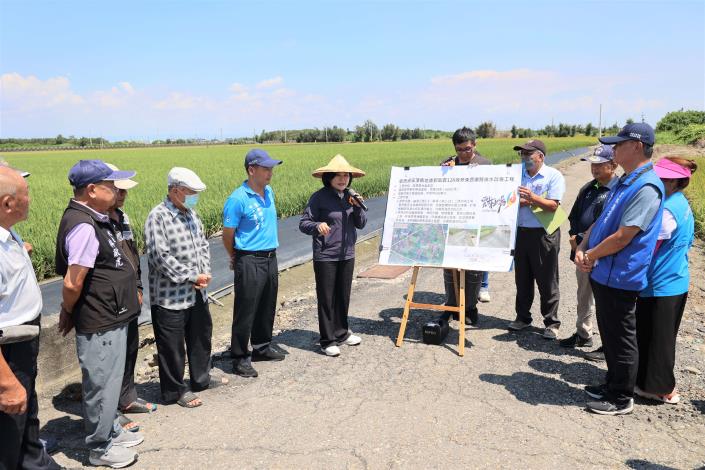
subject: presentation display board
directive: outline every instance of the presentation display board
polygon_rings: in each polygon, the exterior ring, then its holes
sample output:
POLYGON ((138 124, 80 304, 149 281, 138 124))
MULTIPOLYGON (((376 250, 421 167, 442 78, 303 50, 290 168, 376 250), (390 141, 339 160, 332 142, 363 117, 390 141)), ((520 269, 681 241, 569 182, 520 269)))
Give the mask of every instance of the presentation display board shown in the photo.
POLYGON ((521 164, 508 165, 439 166, 429 167, 392 167, 379 263, 385 265, 428 266, 483 271, 511 271, 519 205, 519 196, 517 190, 521 183, 521 164))

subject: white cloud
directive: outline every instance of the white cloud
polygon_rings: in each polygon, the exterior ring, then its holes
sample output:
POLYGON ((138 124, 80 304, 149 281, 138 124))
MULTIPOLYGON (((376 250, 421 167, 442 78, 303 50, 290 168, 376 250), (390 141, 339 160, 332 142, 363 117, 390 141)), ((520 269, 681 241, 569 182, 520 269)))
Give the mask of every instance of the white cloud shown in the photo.
POLYGON ((479 70, 463 72, 458 74, 433 77, 430 81, 435 85, 452 85, 465 82, 507 82, 529 81, 550 79, 556 75, 553 72, 527 69, 517 69, 515 70, 502 71, 490 70, 479 70))
POLYGON ((237 94, 241 94, 247 92, 247 87, 244 85, 240 83, 235 82, 230 85, 229 90, 232 93, 237 94))
POLYGON ((282 83, 283 83, 283 78, 280 76, 279 76, 272 78, 263 80, 257 83, 255 87, 258 89, 266 89, 274 87, 282 83))
POLYGON ((209 98, 191 95, 191 94, 179 92, 172 92, 164 99, 159 100, 154 103, 153 108, 161 110, 178 110, 182 111, 201 110, 209 110, 214 109, 215 105, 209 98))
POLYGON ((84 104, 84 99, 71 90, 69 78, 63 77, 55 77, 45 80, 41 80, 34 76, 23 76, 17 73, 7 73, 0 76, 0 102, 3 110, 20 110, 27 111, 31 110, 53 108, 63 106, 75 106, 84 104))

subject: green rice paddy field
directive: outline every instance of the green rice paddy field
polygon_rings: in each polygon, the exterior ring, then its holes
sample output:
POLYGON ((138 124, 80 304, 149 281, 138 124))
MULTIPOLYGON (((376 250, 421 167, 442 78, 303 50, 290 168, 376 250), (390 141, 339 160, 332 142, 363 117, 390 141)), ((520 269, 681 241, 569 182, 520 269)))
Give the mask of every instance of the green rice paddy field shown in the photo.
MULTIPOLYGON (((225 199, 245 178, 243 163, 245 153, 254 146, 223 146, 120 149, 7 153, 3 156, 11 165, 32 172, 29 182, 32 200, 29 219, 15 227, 24 239, 34 245, 33 261, 39 279, 53 275, 55 240, 59 221, 72 193, 67 178, 68 169, 79 159, 101 159, 124 169, 137 170, 135 180, 141 183, 130 192, 125 206, 140 245, 142 241, 142 227, 147 214, 166 195, 166 176, 169 169, 175 166, 189 167, 198 174, 208 187, 201 197, 197 209, 210 235, 221 229, 221 211, 225 199)), ((310 176, 313 170, 324 165, 337 153, 343 154, 351 164, 367 171, 367 176, 354 182, 354 187, 367 198, 386 193, 391 166, 413 166, 436 165, 445 157, 454 153, 450 140, 427 140, 377 143, 262 145, 272 156, 285 162, 275 170, 273 184, 279 216, 284 217, 301 213, 311 193, 320 187, 321 181, 310 176)), ((478 141, 478 151, 498 164, 516 160, 516 154, 511 148, 525 139, 490 139, 478 141)), ((549 153, 595 144, 595 137, 544 138, 549 153)))

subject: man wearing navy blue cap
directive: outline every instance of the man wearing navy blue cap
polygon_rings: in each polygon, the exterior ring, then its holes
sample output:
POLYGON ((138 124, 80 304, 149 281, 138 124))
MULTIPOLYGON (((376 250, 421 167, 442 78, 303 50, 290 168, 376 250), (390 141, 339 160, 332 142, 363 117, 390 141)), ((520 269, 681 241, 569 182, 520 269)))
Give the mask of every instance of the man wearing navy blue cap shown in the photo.
POLYGON ((614 145, 614 161, 622 167, 625 173, 611 192, 598 219, 587 232, 576 252, 575 263, 584 272, 589 272, 595 301, 597 319, 608 370, 604 384, 585 387, 586 393, 596 401, 587 402, 587 409, 598 414, 615 415, 631 413, 633 409, 633 395, 638 365, 638 351, 636 333, 636 303, 639 292, 647 286, 647 274, 660 229, 664 195, 664 188, 650 161, 655 141, 653 129, 647 123, 633 123, 625 126, 618 135, 599 139, 602 144, 614 145))
MULTIPOLYGON (((570 228, 569 230, 571 251, 570 259, 574 260, 576 247, 581 243, 585 233, 595 221, 599 215, 611 189, 617 184, 618 178, 615 174, 617 166, 613 159, 613 152, 610 145, 600 145, 594 149, 593 154, 580 160, 590 162, 590 168, 593 178, 580 189, 569 215, 570 228)), ((593 343, 592 337, 593 333, 592 316, 594 305, 594 301, 590 284, 590 276, 576 267, 577 289, 577 307, 576 332, 571 336, 560 341, 559 344, 564 347, 592 347, 593 343)))
POLYGON ((118 237, 109 219, 108 212, 115 203, 117 193, 115 181, 128 179, 135 175, 135 171, 115 171, 99 160, 81 160, 70 169, 68 177, 74 193, 60 221, 56 247, 56 271, 64 277, 59 325, 59 331, 66 336, 75 326, 77 355, 82 372, 82 389, 84 420, 87 436, 85 440, 90 449, 89 460, 92 465, 103 465, 119 468, 129 465, 137 459, 137 453, 127 448, 140 444, 143 440, 142 434, 123 431, 118 419, 118 403, 125 366, 128 323, 140 313, 137 289, 137 275, 135 267, 129 262, 118 241, 118 237))
POLYGON ((251 366, 251 361, 284 360, 284 355, 271 347, 272 336, 278 289, 278 270, 276 251, 278 246, 277 219, 273 190, 270 185, 274 167, 280 165, 282 161, 272 159, 266 151, 261 149, 252 149, 246 155, 244 164, 248 178, 226 200, 223 212, 223 243, 231 258, 231 265, 234 270, 234 287, 235 297, 233 317, 231 349, 234 373, 244 377, 257 377, 257 371, 251 366), (252 347, 251 354, 248 345, 249 341, 252 347))

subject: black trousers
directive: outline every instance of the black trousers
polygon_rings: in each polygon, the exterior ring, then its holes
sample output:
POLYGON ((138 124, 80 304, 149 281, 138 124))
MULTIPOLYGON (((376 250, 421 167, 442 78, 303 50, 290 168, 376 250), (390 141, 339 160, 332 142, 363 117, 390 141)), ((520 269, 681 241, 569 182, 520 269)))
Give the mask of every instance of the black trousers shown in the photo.
MULTIPOLYGON (((61 468, 46 452, 39 439, 38 403, 35 388, 37 372, 37 360, 39 345, 39 337, 28 341, 0 346, 4 358, 15 376, 25 389, 27 396, 27 411, 23 414, 7 414, 0 411, 0 469, 6 470, 23 469, 57 469, 61 468)), ((38 319, 31 324, 40 324, 38 319)))
POLYGON ((348 260, 338 261, 314 261, 313 265, 315 274, 320 337, 320 346, 325 348, 331 345, 338 345, 345 341, 350 335, 348 323, 348 313, 350 300, 351 286, 354 270, 354 258, 348 260))
POLYGON ((127 326, 127 340, 125 368, 119 401, 119 409, 123 410, 138 399, 134 381, 134 372, 138 355, 139 341, 138 321, 135 317, 127 326))
POLYGON ((675 364, 676 339, 687 299, 687 292, 681 295, 661 297, 641 297, 637 300, 636 313, 636 321, 638 352, 638 367, 636 383, 642 390, 656 394, 670 394, 675 388, 675 377, 673 372, 675 364))
POLYGON ((608 398, 615 401, 622 402, 626 401, 633 397, 633 392, 636 380, 639 355, 637 344, 636 321, 636 305, 638 292, 608 287, 591 279, 591 284, 595 301, 597 323, 602 341, 607 367, 606 382, 608 389, 608 398))
POLYGON ((550 235, 542 228, 525 228, 519 227, 516 242, 514 260, 516 295, 515 309, 516 313, 516 319, 530 324, 532 315, 530 310, 534 299, 534 281, 538 287, 540 298, 540 310, 546 327, 560 328, 560 322, 558 318, 559 292, 558 258, 560 246, 560 229, 550 235))
POLYGON ((159 372, 162 399, 166 403, 172 403, 178 400, 188 389, 184 380, 185 360, 187 354, 189 363, 190 383, 190 389, 195 392, 207 389, 210 383, 212 322, 211 315, 208 307, 200 294, 196 296, 196 305, 183 310, 172 310, 155 305, 151 307, 152 319, 157 347, 159 372))
POLYGON ((252 347, 259 351, 266 350, 271 342, 275 315, 278 289, 278 267, 276 255, 268 258, 251 255, 236 255, 234 274, 234 288, 235 296, 232 327, 231 350, 234 360, 246 359, 250 354, 247 342, 251 341, 252 347))
MULTIPOLYGON (((478 314, 477 304, 480 288, 481 290, 482 279, 485 273, 478 271, 466 271, 465 276, 465 301, 466 323, 469 318, 477 318, 478 314)), ((445 292, 446 296, 446 300, 445 304, 448 306, 458 306, 453 278, 453 270, 443 269, 443 275, 445 292)), ((450 312, 445 312, 443 316, 446 320, 452 316, 450 312)), ((458 272, 458 283, 460 278, 458 272)))

